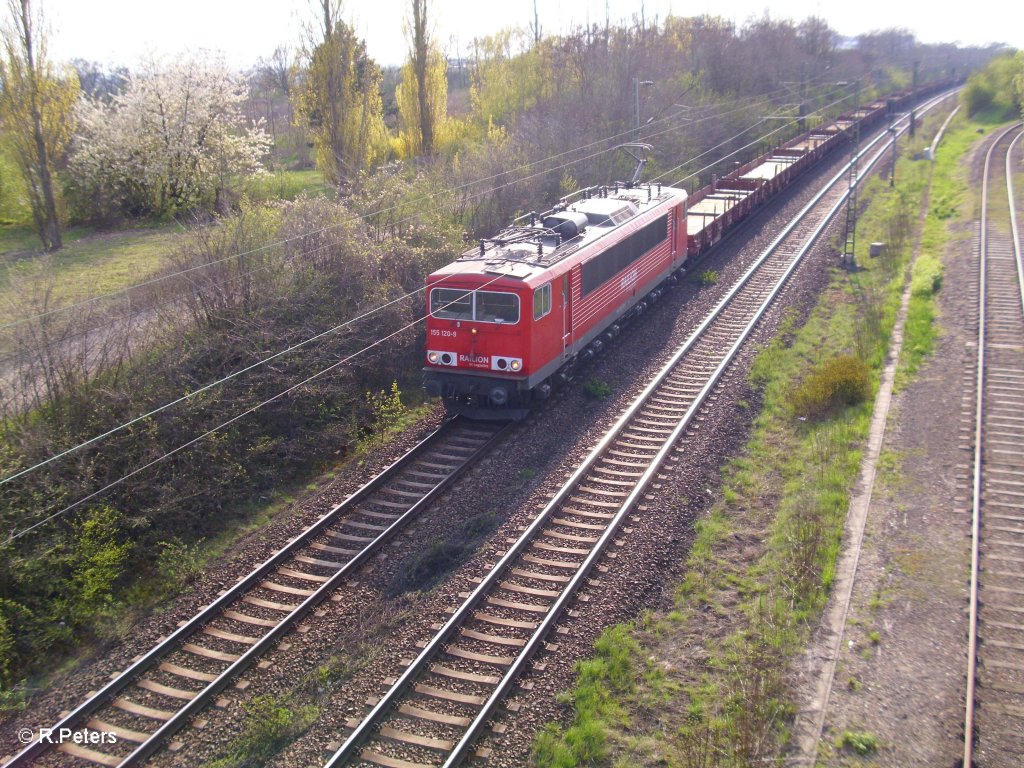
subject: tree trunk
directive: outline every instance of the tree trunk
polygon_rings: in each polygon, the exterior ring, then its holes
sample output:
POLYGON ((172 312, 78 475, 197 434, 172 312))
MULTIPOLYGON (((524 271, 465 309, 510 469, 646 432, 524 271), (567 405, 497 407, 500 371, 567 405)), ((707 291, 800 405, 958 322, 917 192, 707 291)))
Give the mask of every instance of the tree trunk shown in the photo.
POLYGON ((39 103, 40 98, 32 36, 30 0, 21 0, 21 11, 19 21, 21 26, 22 40, 25 52, 31 102, 31 115, 33 123, 33 134, 36 147, 39 176, 43 200, 42 216, 37 216, 40 237, 46 251, 56 251, 62 247, 62 243, 50 168, 50 160, 43 135, 41 110, 39 103))

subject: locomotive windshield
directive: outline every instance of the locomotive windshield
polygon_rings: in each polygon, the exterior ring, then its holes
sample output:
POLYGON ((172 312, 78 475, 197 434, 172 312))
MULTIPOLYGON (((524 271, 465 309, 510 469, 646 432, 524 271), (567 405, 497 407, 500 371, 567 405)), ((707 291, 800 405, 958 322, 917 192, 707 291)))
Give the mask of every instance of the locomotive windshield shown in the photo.
POLYGON ((434 288, 430 295, 431 314, 437 318, 457 320, 473 320, 481 322, 512 324, 518 323, 520 311, 519 298, 517 294, 513 293, 444 288, 434 288))

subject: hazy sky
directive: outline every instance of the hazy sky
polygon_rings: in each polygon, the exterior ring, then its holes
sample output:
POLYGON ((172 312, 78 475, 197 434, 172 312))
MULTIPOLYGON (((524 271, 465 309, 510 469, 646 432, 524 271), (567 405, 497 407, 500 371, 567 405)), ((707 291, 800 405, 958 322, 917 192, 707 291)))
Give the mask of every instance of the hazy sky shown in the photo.
MULTIPOLYGON (((232 64, 243 67, 271 54, 278 45, 298 46, 304 23, 316 18, 313 0, 177 0, 168 3, 151 0, 33 0, 41 3, 52 30, 51 55, 57 59, 83 58, 108 63, 131 64, 152 53, 167 55, 200 48, 223 52, 232 64)), ((773 17, 799 20, 809 15, 822 15, 840 34, 851 35, 889 27, 907 27, 923 42, 959 42, 970 45, 1001 41, 1024 49, 1024 11, 1017 0, 999 1, 983 0, 969 4, 972 12, 961 18, 932 4, 886 0, 809 1, 777 0, 769 5, 762 0, 689 0, 540 0, 538 4, 542 31, 555 31, 588 22, 603 22, 607 10, 613 22, 639 13, 642 4, 647 18, 664 18, 670 11, 678 15, 721 14, 739 23, 768 10, 773 17)), ((533 0, 434 0, 435 33, 452 54, 474 38, 508 26, 527 26, 532 20, 533 0)), ((344 14, 366 40, 370 55, 382 64, 401 64, 405 51, 403 23, 409 0, 346 0, 344 14)))

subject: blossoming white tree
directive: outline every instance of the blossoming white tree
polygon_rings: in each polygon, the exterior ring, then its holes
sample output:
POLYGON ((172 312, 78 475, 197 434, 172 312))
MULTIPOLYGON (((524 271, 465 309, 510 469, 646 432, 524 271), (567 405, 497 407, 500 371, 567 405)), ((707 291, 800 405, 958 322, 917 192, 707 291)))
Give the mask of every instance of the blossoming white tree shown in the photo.
POLYGON ((272 141, 259 124, 247 124, 240 107, 245 96, 243 83, 222 61, 204 56, 182 57, 163 67, 152 60, 127 78, 123 90, 109 101, 83 97, 78 106, 79 132, 71 160, 71 172, 85 205, 96 219, 147 216, 166 216, 198 208, 224 210, 228 201, 227 193, 240 178, 264 172, 261 162, 272 141))

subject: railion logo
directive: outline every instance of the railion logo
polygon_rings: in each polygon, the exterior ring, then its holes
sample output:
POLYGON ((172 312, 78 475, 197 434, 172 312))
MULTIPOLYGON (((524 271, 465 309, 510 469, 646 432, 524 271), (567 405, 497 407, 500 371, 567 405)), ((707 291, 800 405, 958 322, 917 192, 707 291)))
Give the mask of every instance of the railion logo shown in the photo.
POLYGON ((488 366, 490 361, 488 356, 484 356, 460 354, 459 359, 459 363, 466 363, 470 365, 481 365, 488 366))

